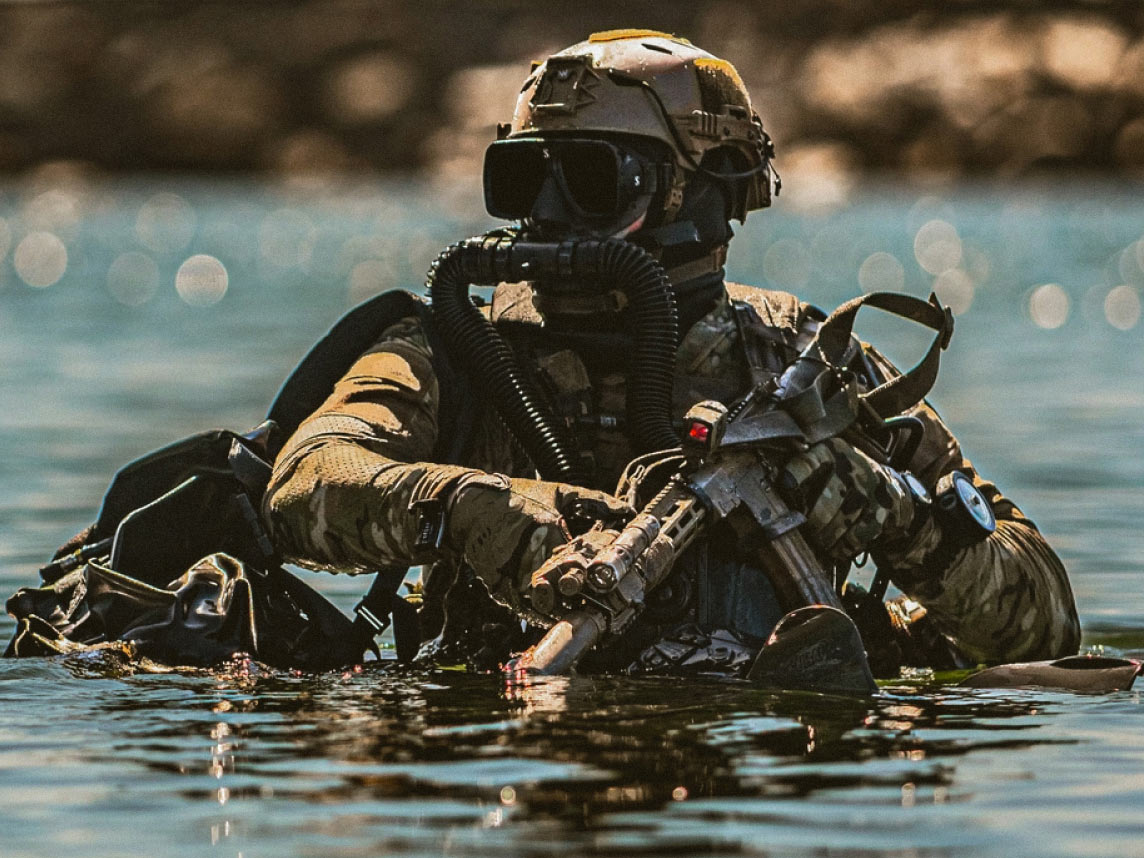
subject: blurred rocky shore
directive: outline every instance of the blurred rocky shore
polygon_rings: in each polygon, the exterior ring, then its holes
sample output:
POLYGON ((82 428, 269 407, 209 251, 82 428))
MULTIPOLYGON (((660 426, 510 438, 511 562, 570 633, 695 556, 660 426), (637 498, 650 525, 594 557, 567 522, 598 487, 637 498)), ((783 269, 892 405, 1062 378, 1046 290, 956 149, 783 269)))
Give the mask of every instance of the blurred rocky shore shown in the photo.
POLYGON ((113 171, 253 171, 274 174, 429 170, 444 176, 474 174, 497 121, 506 121, 529 62, 601 29, 636 26, 672 31, 737 64, 778 147, 783 173, 825 176, 887 170, 923 177, 1012 176, 1045 171, 1144 173, 1144 5, 1135 0, 1005 0, 935 4, 901 0, 804 0, 792 3, 614 0, 607 4, 572 3, 319 0, 269 3, 86 2, 0 4, 0 172, 24 173, 46 162, 71 161, 113 171))

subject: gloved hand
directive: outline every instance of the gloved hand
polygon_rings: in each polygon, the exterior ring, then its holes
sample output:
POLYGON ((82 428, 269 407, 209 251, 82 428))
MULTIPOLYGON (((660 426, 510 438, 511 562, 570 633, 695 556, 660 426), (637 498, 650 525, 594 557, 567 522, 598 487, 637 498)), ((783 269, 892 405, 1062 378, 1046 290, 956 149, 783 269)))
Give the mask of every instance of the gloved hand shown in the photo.
POLYGON ((805 513, 808 520, 802 532, 822 558, 838 562, 851 560, 881 541, 898 541, 907 537, 915 518, 914 499, 902 476, 893 469, 878 463, 841 439, 829 438, 790 458, 780 471, 778 488, 792 507, 805 513))
POLYGON ((591 520, 626 521, 634 512, 626 503, 606 493, 569 484, 508 477, 496 474, 481 474, 463 480, 450 496, 446 510, 446 538, 450 546, 460 552, 489 588, 491 594, 515 608, 521 604, 520 596, 529 588, 532 572, 547 559, 555 547, 570 540, 569 519, 579 519, 586 526, 591 520))

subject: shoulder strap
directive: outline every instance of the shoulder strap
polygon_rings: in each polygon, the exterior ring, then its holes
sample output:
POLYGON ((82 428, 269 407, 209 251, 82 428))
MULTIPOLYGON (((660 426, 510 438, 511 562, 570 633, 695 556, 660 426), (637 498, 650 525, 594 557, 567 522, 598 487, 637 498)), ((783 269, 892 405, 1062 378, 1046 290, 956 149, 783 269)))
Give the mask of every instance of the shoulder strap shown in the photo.
POLYGON ((866 405, 881 420, 904 413, 923 399, 936 379, 941 351, 948 345, 953 326, 953 315, 932 296, 929 302, 901 293, 869 293, 843 304, 822 322, 814 338, 798 358, 788 366, 780 380, 778 393, 782 406, 756 415, 747 410, 727 428, 724 445, 764 439, 795 438, 811 444, 840 434, 852 425, 866 405), (926 354, 917 366, 866 393, 861 393, 852 373, 839 373, 857 353, 857 345, 851 334, 857 311, 867 305, 916 321, 936 331, 937 335, 926 354))
POLYGON ((279 390, 268 412, 268 417, 278 428, 267 452, 271 461, 296 428, 323 403, 337 382, 386 329, 408 316, 418 316, 429 342, 440 393, 439 434, 434 459, 446 463, 457 463, 462 455, 474 417, 475 404, 467 383, 454 369, 432 322, 430 307, 425 301, 405 290, 391 290, 372 298, 350 310, 317 342, 289 375, 279 390))
POLYGON ((407 291, 391 290, 372 298, 349 311, 317 342, 289 375, 279 390, 267 415, 280 429, 276 443, 271 451, 272 457, 303 420, 318 408, 338 381, 360 355, 374 343, 383 330, 404 318, 418 313, 423 302, 407 291))

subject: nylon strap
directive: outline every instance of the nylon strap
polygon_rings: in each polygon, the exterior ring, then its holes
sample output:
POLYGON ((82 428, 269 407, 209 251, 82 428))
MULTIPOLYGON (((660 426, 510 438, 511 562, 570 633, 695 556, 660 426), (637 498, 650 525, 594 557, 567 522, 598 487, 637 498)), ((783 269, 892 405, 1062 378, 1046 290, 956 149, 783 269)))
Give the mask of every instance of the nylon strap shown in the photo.
POLYGON ((953 332, 954 320, 951 311, 941 305, 934 293, 928 302, 903 293, 875 292, 853 299, 840 306, 822 323, 814 344, 823 360, 834 366, 844 365, 843 357, 851 342, 855 317, 862 306, 870 306, 919 323, 935 331, 936 335, 927 352, 914 368, 861 395, 861 399, 883 418, 902 414, 922 401, 932 388, 937 378, 941 351, 947 347, 953 332))
POLYGON ((670 269, 665 272, 670 282, 674 285, 680 284, 704 275, 720 271, 725 265, 728 252, 728 245, 724 244, 717 247, 709 253, 697 259, 670 269))
POLYGON ((395 636, 395 645, 400 662, 408 662, 416 653, 419 643, 416 627, 416 612, 411 619, 408 615, 413 606, 397 593, 407 571, 406 567, 395 566, 385 568, 379 571, 366 594, 354 609, 355 616, 353 627, 357 642, 363 649, 369 649, 379 656, 374 639, 393 623, 395 636))

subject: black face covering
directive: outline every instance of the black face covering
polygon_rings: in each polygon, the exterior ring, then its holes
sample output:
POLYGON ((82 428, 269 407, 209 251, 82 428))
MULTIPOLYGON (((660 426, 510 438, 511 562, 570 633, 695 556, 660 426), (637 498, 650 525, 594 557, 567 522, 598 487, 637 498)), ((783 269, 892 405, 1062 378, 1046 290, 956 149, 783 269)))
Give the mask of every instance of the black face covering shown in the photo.
MULTIPOLYGON (((730 220, 737 194, 741 192, 736 185, 720 181, 701 173, 695 173, 690 176, 684 192, 682 204, 672 223, 662 227, 641 230, 628 238, 652 251, 658 250, 661 263, 667 271, 703 257, 728 243, 733 236, 730 220)), ((684 281, 673 281, 680 316, 681 330, 685 331, 712 309, 724 290, 723 273, 721 269, 684 281)), ((736 167, 728 152, 714 150, 703 159, 702 166, 714 172, 732 172, 736 167)))

